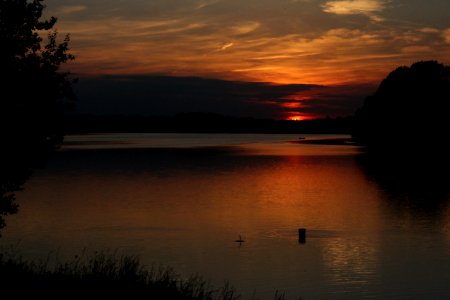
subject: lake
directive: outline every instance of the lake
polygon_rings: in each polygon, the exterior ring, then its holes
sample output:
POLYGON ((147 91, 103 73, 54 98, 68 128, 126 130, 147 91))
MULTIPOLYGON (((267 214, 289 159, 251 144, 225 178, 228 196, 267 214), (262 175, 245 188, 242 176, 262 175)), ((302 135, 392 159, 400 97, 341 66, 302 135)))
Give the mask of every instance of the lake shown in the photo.
MULTIPOLYGON (((284 292, 287 299, 450 299, 450 182, 438 174, 406 171, 367 162, 359 148, 351 144, 315 143, 300 143, 297 135, 229 134, 94 134, 67 136, 65 145, 49 160, 46 168, 37 170, 17 195, 19 213, 6 218, 7 227, 2 230, 1 247, 14 249, 26 258, 41 259, 52 257, 63 260, 84 252, 103 250, 139 255, 144 264, 170 266, 184 276, 199 274, 219 287, 227 280, 248 300, 254 295, 262 299, 272 299, 276 290, 284 292), (307 228, 305 243, 299 242, 298 228, 307 228), (237 244, 240 235, 245 242, 237 244)), ((304 135, 305 141, 344 137, 340 136, 304 135)))

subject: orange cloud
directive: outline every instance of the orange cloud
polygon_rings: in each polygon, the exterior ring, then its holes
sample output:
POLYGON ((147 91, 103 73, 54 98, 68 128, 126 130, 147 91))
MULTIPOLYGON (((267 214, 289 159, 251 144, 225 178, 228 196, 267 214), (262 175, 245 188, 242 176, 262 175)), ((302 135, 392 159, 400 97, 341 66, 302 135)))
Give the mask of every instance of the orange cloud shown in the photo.
MULTIPOLYGON (((162 74, 182 76, 198 76, 237 80, 262 81, 280 83, 299 83, 333 85, 354 82, 377 82, 383 78, 388 71, 402 64, 409 65, 412 61, 421 59, 423 55, 446 62, 448 58, 444 55, 450 51, 450 30, 441 31, 433 27, 390 27, 376 26, 357 29, 351 29, 344 26, 313 33, 298 31, 274 32, 270 30, 275 24, 254 17, 255 20, 234 19, 217 24, 216 19, 193 15, 176 15, 143 19, 129 19, 122 17, 111 17, 99 20, 71 21, 60 20, 58 27, 59 33, 70 32, 72 49, 77 58, 70 66, 71 71, 82 74, 162 74)), ((321 7, 329 13, 346 14, 375 14, 384 9, 386 1, 329 1, 321 7)), ((204 1, 202 9, 217 3, 216 1, 204 1)), ((304 2, 310 5, 314 2, 304 2)))
POLYGON ((443 32, 443 36, 446 43, 449 44, 450 44, 450 28, 448 29, 443 32))
POLYGON ((244 22, 244 23, 237 25, 233 26, 232 28, 236 35, 237 34, 246 34, 254 31, 260 27, 260 23, 256 22, 244 22))
POLYGON ((328 1, 322 5, 324 12, 336 14, 341 15, 350 15, 361 14, 366 15, 376 22, 379 22, 383 20, 380 16, 376 14, 384 9, 387 1, 381 0, 336 0, 334 1, 328 1))

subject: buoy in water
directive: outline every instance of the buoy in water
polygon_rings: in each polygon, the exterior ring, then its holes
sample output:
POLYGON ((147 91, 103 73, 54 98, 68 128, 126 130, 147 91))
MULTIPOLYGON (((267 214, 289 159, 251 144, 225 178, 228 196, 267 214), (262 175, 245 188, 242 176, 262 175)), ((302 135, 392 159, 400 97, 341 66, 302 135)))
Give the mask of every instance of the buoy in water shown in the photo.
POLYGON ((298 232, 299 242, 301 244, 305 244, 306 242, 306 229, 304 228, 300 228, 299 230, 298 228, 298 232))

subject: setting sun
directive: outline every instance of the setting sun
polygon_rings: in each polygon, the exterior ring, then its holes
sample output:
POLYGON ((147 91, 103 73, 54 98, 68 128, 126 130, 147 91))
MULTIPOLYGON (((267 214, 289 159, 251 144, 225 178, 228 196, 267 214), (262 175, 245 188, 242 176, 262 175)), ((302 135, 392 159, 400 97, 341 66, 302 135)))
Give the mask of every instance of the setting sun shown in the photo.
POLYGON ((301 121, 311 119, 311 117, 302 116, 298 115, 293 115, 295 116, 291 116, 287 117, 287 120, 294 121, 301 121))

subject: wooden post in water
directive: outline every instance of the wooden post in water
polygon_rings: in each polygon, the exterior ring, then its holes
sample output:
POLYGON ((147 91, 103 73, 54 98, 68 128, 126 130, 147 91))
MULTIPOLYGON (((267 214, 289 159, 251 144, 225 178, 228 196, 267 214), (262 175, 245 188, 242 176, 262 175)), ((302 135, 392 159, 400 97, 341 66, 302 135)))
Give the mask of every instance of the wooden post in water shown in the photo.
POLYGON ((299 230, 298 228, 298 232, 299 242, 301 244, 305 244, 306 242, 306 229, 304 228, 300 228, 299 230))

